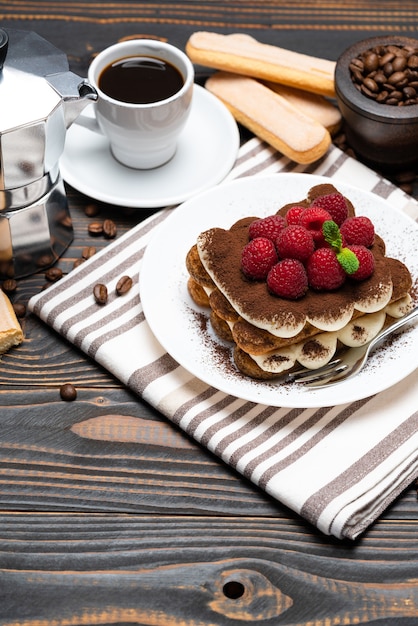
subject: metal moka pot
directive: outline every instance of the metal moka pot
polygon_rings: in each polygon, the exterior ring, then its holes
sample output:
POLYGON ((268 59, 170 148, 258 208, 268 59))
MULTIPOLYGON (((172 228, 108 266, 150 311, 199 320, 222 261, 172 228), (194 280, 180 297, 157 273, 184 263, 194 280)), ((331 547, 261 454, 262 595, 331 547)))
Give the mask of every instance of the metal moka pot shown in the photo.
POLYGON ((73 239, 73 230, 63 182, 59 170, 59 159, 64 149, 66 130, 89 102, 97 99, 97 93, 91 85, 70 71, 66 55, 34 32, 0 28, 0 277, 20 277, 32 274, 41 268, 50 266, 58 259, 73 239))

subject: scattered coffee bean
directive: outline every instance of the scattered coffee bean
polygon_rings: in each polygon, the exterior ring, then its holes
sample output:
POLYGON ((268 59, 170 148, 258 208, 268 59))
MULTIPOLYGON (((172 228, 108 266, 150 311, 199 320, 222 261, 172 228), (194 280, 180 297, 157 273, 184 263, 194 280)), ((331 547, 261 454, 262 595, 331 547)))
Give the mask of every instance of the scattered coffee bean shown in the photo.
POLYGON ((77 397, 77 391, 74 385, 70 383, 66 383, 60 386, 60 395, 62 400, 67 401, 74 401, 77 397))
POLYGON ((59 222, 63 227, 68 229, 72 228, 73 224, 72 219, 70 215, 66 215, 60 219, 59 222))
POLYGON ((10 278, 5 280, 4 280, 2 284, 2 289, 5 293, 10 294, 15 292, 17 288, 17 283, 15 279, 10 278))
POLYGON ((99 236, 103 234, 103 223, 101 222, 91 222, 88 226, 88 233, 92 236, 99 236))
POLYGON ((63 274, 63 272, 60 268, 56 267, 50 267, 45 273, 45 277, 48 281, 53 282, 55 282, 62 278, 63 274))
POLYGON ((117 233, 117 229, 116 225, 114 221, 110 219, 105 219, 103 223, 103 232, 104 236, 108 239, 112 239, 116 237, 117 233))
POLYGON ((87 205, 84 209, 84 212, 87 217, 93 217, 97 216, 100 212, 99 206, 96 204, 92 203, 87 205))
POLYGON ((83 248, 82 253, 82 259, 86 260, 90 258, 96 254, 96 247, 92 246, 87 246, 83 248))
POLYGON ((25 304, 20 302, 15 302, 17 303, 13 303, 13 309, 15 313, 15 315, 19 318, 24 318, 27 310, 25 304))
POLYGON ((77 268, 80 265, 85 262, 86 259, 84 258, 78 258, 80 259, 76 259, 73 264, 73 269, 77 268))
POLYGON ((106 285, 99 283, 94 286, 93 293, 95 299, 98 304, 103 305, 107 303, 108 297, 108 291, 106 285))
POLYGON ((52 255, 48 254, 45 254, 40 256, 37 260, 37 266, 41 268, 46 267, 50 265, 56 260, 52 255))
POLYGON ((352 60, 349 67, 352 79, 357 89, 367 97, 379 103, 394 106, 406 106, 418 103, 418 47, 389 45, 387 46, 379 46, 367 50, 352 60))
POLYGON ((407 183, 403 183, 399 185, 399 188, 407 194, 409 195, 413 195, 414 189, 414 188, 413 184, 407 183))
POLYGON ((131 277, 126 275, 127 276, 122 276, 118 281, 116 287, 116 292, 118 296, 126 294, 131 288, 133 283, 133 282, 131 277))

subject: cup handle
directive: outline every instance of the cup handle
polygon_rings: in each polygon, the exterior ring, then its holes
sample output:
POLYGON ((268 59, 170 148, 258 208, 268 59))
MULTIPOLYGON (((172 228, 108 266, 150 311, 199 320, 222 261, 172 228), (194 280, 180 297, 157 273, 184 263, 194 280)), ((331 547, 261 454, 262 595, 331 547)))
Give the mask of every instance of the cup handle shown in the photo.
POLYGON ((73 122, 88 129, 89 130, 97 133, 103 135, 102 131, 95 117, 91 117, 86 115, 80 114, 73 122))

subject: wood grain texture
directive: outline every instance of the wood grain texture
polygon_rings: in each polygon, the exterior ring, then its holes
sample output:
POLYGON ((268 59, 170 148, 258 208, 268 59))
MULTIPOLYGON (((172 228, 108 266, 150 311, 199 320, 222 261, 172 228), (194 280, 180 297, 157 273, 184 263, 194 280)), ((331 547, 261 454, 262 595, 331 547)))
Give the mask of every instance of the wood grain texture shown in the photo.
POLYGON ((0 404, 0 508, 26 510, 89 510, 93 512, 121 511, 166 513, 170 511, 199 514, 244 515, 288 515, 287 509, 228 467, 149 407, 142 403, 128 391, 79 388, 77 400, 72 404, 60 400, 58 389, 17 391, 6 395, 7 403, 0 404))
POLYGON ((207 517, 131 515, 30 514, 9 513, 0 515, 0 622, 15 626, 135 623, 147 625, 230 626, 244 623, 261 625, 282 624, 301 624, 323 626, 346 624, 413 624, 418 612, 418 589, 416 582, 417 537, 413 520, 399 524, 381 520, 356 547, 332 540, 328 545, 318 536, 307 537, 305 530, 298 522, 254 517, 232 518, 219 517, 208 522, 207 517))
POLYGON ((58 389, 8 393, 7 398, 11 405, 0 404, 0 508, 35 510, 148 511, 165 513, 178 510, 185 513, 214 514, 251 514, 258 510, 261 515, 279 511, 281 507, 229 468, 220 463, 209 453, 127 391, 118 390, 78 388, 78 398, 73 404, 60 400, 58 389))

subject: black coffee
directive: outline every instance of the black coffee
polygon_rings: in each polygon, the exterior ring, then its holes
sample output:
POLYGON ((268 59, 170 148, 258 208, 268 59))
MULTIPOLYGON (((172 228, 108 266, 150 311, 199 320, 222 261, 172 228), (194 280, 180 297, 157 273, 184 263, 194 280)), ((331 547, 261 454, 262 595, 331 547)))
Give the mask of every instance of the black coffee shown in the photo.
POLYGON ((126 57, 114 62, 106 67, 99 76, 98 85, 103 92, 115 100, 135 104, 146 104, 166 99, 177 93, 183 87, 184 81, 179 70, 172 64, 159 58, 143 56, 126 57))

